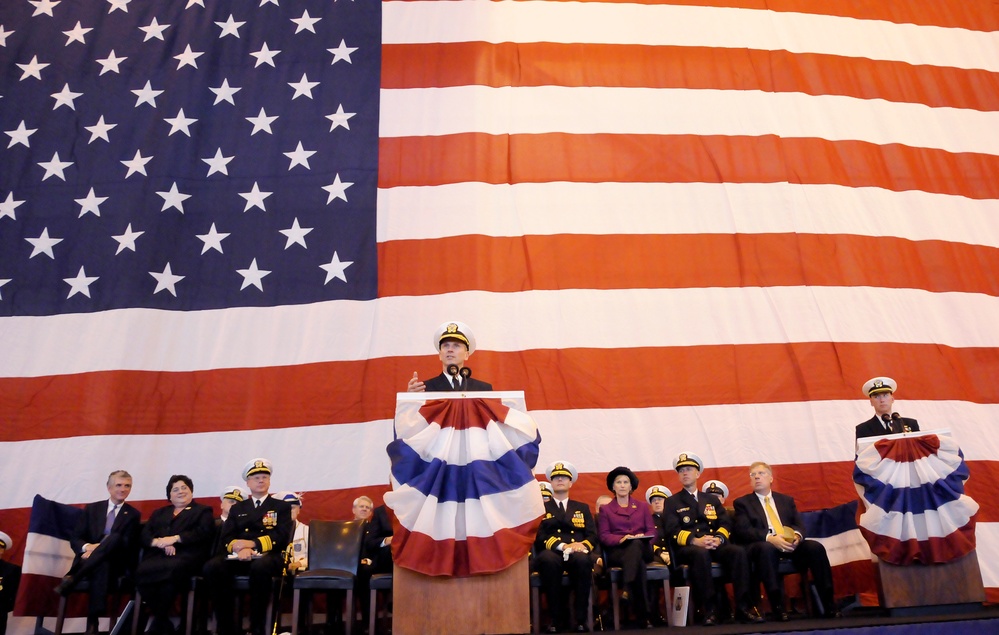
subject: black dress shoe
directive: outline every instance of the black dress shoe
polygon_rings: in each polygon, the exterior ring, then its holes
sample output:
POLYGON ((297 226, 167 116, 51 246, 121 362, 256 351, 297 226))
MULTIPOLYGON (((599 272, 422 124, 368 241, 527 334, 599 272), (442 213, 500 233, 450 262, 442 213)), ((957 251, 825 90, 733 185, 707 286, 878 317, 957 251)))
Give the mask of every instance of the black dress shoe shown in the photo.
POLYGON ((776 611, 772 613, 772 620, 779 622, 788 622, 790 619, 788 614, 784 611, 776 611))
POLYGON ((822 616, 826 619, 838 619, 842 617, 842 613, 837 610, 831 610, 833 611, 828 611, 822 616))
POLYGON ((588 627, 584 624, 580 623, 575 627, 574 631, 578 633, 584 633, 588 632, 588 627))
POLYGON ((766 622, 760 614, 758 610, 754 607, 748 609, 737 611, 737 620, 742 623, 751 623, 756 624, 766 622))
POLYGON ((549 625, 545 631, 545 632, 549 634, 555 634, 559 632, 559 629, 554 625, 549 625))
POLYGON ((718 622, 716 616, 713 614, 709 614, 705 616, 703 622, 703 626, 715 626, 718 622))

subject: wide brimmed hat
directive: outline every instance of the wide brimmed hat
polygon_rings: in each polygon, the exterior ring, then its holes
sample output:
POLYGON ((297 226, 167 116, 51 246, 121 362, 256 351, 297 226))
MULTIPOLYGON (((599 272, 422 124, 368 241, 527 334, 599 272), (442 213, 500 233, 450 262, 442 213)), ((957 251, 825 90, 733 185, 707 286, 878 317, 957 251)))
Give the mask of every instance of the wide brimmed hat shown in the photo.
POLYGON ((623 475, 627 475, 631 483, 631 488, 633 492, 637 489, 639 482, 637 475, 627 467, 619 466, 608 473, 606 481, 608 490, 613 492, 613 484, 617 477, 623 475))

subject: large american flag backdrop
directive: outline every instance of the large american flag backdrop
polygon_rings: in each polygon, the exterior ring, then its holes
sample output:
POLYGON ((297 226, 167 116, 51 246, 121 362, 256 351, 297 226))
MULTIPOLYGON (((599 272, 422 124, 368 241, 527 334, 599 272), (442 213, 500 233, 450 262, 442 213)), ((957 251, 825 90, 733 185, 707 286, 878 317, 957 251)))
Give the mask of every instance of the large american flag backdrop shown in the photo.
POLYGON ((70 504, 100 499, 107 472, 123 466, 136 477, 132 499, 146 512, 161 504, 167 476, 187 472, 202 499, 215 498, 252 456, 274 460, 274 488, 309 492, 305 518, 348 517, 352 497, 386 491, 394 396, 415 370, 424 378, 440 371, 428 335, 444 320, 459 319, 474 327, 480 348, 469 364, 498 390, 523 390, 542 437, 538 466, 566 458, 582 471, 573 495, 589 502, 602 492, 605 471, 623 463, 637 471, 643 484, 677 485, 670 461, 681 449, 697 452, 736 496, 749 491, 746 465, 759 458, 774 465, 778 489, 795 495, 804 511, 852 502, 853 426, 873 414, 859 387, 871 376, 886 374, 899 381, 897 409, 926 428, 949 427, 962 445, 971 475, 966 491, 982 504, 976 531, 985 584, 999 600, 999 505, 989 487, 999 476, 999 10, 992 1, 651 0, 646 3, 533 1, 221 0, 4 0, 0 5, 0 437, 0 527, 21 543, 34 494, 70 504))

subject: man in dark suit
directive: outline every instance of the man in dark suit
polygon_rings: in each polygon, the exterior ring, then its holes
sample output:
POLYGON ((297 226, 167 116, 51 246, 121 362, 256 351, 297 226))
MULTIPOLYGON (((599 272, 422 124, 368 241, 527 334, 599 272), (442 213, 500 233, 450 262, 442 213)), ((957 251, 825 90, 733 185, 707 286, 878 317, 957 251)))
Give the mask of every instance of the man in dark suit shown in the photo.
POLYGON ((88 602, 87 633, 97 633, 98 618, 106 613, 108 592, 111 581, 131 572, 137 559, 140 527, 140 512, 125 502, 132 488, 132 477, 125 470, 116 470, 109 475, 107 483, 109 498, 86 505, 69 540, 75 557, 69 572, 55 589, 60 595, 68 595, 81 580, 89 580, 90 586, 88 602))
POLYGON ((469 327, 463 323, 454 321, 441 324, 435 332, 433 341, 442 365, 442 373, 424 382, 419 380, 416 372, 407 384, 407 392, 476 391, 492 391, 491 384, 471 377, 471 369, 464 366, 468 359, 474 352, 476 347, 475 339, 469 327))
POLYGON ((266 622, 266 612, 274 578, 281 575, 284 567, 284 553, 290 543, 294 527, 289 503, 269 496, 272 463, 267 459, 257 458, 244 465, 243 474, 250 496, 232 506, 221 531, 219 552, 205 564, 204 572, 212 597, 218 635, 236 635, 233 617, 234 594, 233 578, 238 575, 248 575, 250 579, 250 622, 252 635, 268 635, 272 629, 266 622))
POLYGON ((825 617, 836 617, 830 564, 824 546, 817 541, 805 539, 803 523, 792 497, 772 490, 773 476, 771 467, 767 463, 756 461, 750 467, 750 479, 754 492, 736 499, 734 503, 736 519, 733 540, 746 546, 750 562, 754 571, 754 589, 762 582, 767 593, 774 618, 779 621, 788 621, 784 606, 782 581, 777 571, 780 557, 790 558, 801 575, 811 574, 823 606, 825 617))
MULTIPOLYGON (((391 548, 393 536, 393 526, 386 506, 383 504, 373 509, 365 526, 365 532, 362 545, 361 558, 356 580, 355 591, 360 600, 362 610, 363 622, 367 623, 370 607, 370 590, 369 585, 372 575, 380 573, 391 573, 393 569, 393 562, 391 548)), ((368 497, 363 497, 369 501, 368 497)))
POLYGON ((908 432, 914 432, 919 430, 918 422, 914 419, 893 416, 892 411, 897 383, 889 377, 876 377, 867 381, 863 387, 863 393, 869 397, 871 404, 875 411, 875 415, 870 419, 856 426, 856 439, 862 438, 908 432))
POLYGON ((750 589, 748 561, 745 550, 729 541, 732 529, 731 518, 716 495, 698 491, 697 483, 703 464, 699 456, 691 453, 681 453, 673 462, 683 489, 665 500, 663 515, 672 543, 677 565, 688 565, 692 592, 703 613, 703 625, 710 626, 718 623, 716 593, 711 570, 713 561, 721 564, 733 585, 736 603, 736 618, 745 623, 759 623, 764 621, 755 606, 750 589))
MULTIPOLYGON (((21 575, 21 567, 7 561, 0 559, 0 635, 4 635, 7 626, 8 614, 13 610, 21 575)), ((0 557, 13 545, 12 541, 9 535, 4 532, 0 531, 0 557)))
POLYGON ((593 569, 597 559, 596 546, 598 542, 596 526, 587 504, 569 499, 569 491, 577 476, 577 472, 573 465, 564 461, 557 461, 548 466, 546 475, 552 487, 552 498, 544 503, 545 515, 539 527, 535 545, 534 569, 539 573, 542 589, 545 594, 552 622, 546 631, 553 634, 567 627, 569 622, 567 595, 562 586, 563 572, 568 573, 574 597, 574 609, 577 632, 586 632, 587 616, 593 569))
POLYGON ((391 549, 393 534, 393 527, 387 508, 384 504, 374 508, 370 519, 365 529, 365 534, 362 549, 362 565, 364 560, 368 560, 373 573, 383 573, 392 572, 393 564, 391 549))

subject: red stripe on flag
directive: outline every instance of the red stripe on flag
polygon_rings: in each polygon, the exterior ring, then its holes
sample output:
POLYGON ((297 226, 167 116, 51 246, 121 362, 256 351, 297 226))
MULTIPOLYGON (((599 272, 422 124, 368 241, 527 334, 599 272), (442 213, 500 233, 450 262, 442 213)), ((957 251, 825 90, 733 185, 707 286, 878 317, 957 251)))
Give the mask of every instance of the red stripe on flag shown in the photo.
POLYGON ((571 234, 494 237, 475 235, 419 240, 399 240, 379 244, 380 292, 385 296, 432 295, 463 291, 468 287, 468 269, 477 271, 477 289, 501 293, 545 289, 589 289, 808 286, 859 286, 924 289, 936 292, 965 292, 999 296, 999 277, 987 273, 999 270, 999 249, 977 245, 873 236, 796 234, 579 235, 571 234), (411 263, 429 261, 442 253, 462 253, 464 267, 443 269, 430 279, 411 263), (963 276, 940 275, 942 269, 960 270, 963 262, 981 262, 982 268, 968 268, 963 276), (629 258, 601 258, 594 254, 628 254, 629 258), (939 268, 927 269, 920 262, 939 262, 939 268), (573 267, 559 266, 570 261, 573 267))
MULTIPOLYGON (((947 347, 931 344, 820 342, 774 344, 647 347, 628 349, 628 363, 621 365, 619 349, 541 349, 512 352, 480 350, 475 353, 475 375, 489 379, 496 390, 523 390, 531 410, 559 410, 798 402, 858 399, 857 378, 870 375, 869 369, 884 359, 895 360, 894 378, 920 399, 999 403, 999 384, 980 368, 990 363, 992 349, 947 347), (837 370, 819 373, 800 373, 801 366, 837 370)), ((33 378, 0 380, 0 401, 11 415, 0 429, 0 442, 109 434, 178 434, 232 430, 235 421, 242 430, 360 422, 392 419, 394 397, 415 370, 425 378, 441 372, 434 357, 417 356, 252 369, 227 369, 187 373, 120 371, 33 378), (354 377, 356 382, 330 382, 329 377, 354 377)))
POLYGON ((909 147, 896 144, 882 146, 868 142, 776 137, 612 134, 574 135, 564 133, 492 135, 477 132, 429 137, 382 138, 379 145, 380 157, 379 187, 420 186, 476 181, 490 183, 594 182, 767 183, 836 184, 855 187, 878 187, 894 191, 916 190, 965 196, 976 199, 999 198, 999 179, 984 179, 978 175, 999 173, 999 156, 909 147))
POLYGON ((964 69, 785 51, 699 47, 536 42, 516 43, 461 42, 387 45, 383 48, 382 87, 388 89, 461 86, 465 85, 506 86, 585 86, 750 90, 844 96, 988 111, 999 110, 999 74, 977 69, 964 69), (938 90, 944 84, 949 90, 938 90))

